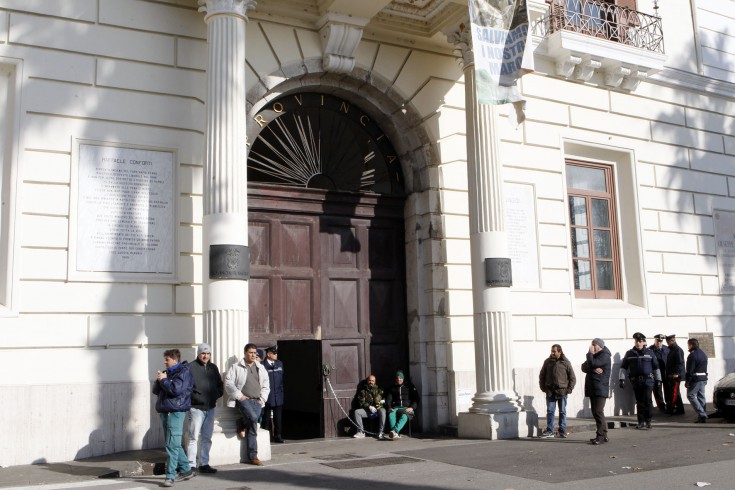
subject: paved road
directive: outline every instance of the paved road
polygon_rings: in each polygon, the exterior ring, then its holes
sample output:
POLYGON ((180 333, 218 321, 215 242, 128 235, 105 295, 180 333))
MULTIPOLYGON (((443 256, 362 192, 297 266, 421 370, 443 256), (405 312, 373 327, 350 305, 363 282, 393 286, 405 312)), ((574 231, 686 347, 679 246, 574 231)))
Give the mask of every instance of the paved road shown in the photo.
MULTIPOLYGON (((440 489, 499 489, 530 490, 556 488, 588 490, 593 489, 647 488, 688 489, 697 488, 697 482, 708 483, 708 489, 735 489, 735 424, 712 420, 721 423, 695 424, 682 421, 657 424, 650 432, 624 428, 610 431, 610 443, 600 446, 586 444, 592 434, 585 431, 573 432, 568 439, 524 439, 504 441, 488 441, 441 438, 405 438, 395 441, 345 439, 323 440, 278 445, 273 448, 273 460, 262 467, 239 465, 222 466, 216 475, 201 475, 189 481, 175 484, 176 489, 280 490, 293 489, 375 490, 387 486, 393 490, 440 489)), ((0 487, 49 489, 80 488, 115 490, 159 488, 163 481, 162 475, 109 479, 94 478, 103 468, 82 462, 68 464, 28 466, 0 469, 0 487)), ((117 462, 109 461, 107 465, 112 469, 117 462)))

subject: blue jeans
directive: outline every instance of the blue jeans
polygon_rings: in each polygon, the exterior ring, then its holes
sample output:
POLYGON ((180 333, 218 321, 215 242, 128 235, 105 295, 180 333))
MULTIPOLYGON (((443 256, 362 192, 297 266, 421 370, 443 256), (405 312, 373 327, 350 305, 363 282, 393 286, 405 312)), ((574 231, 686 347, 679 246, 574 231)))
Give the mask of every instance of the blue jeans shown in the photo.
POLYGON ((704 380, 702 381, 694 382, 688 384, 687 397, 694 409, 700 417, 706 417, 706 410, 705 388, 708 381, 704 380))
POLYGON ((174 480, 178 472, 185 473, 191 469, 188 459, 182 445, 183 428, 186 414, 186 412, 170 412, 166 413, 159 413, 164 432, 165 449, 167 456, 166 475, 166 479, 174 480))
POLYGON ((215 409, 203 410, 197 409, 192 407, 189 412, 189 437, 187 454, 190 465, 194 467, 208 465, 209 459, 209 454, 212 443, 212 436, 214 427, 215 413, 215 409), (201 434, 201 450, 199 453, 199 465, 197 465, 198 439, 199 434, 201 434))
POLYGON ((256 459, 258 454, 257 443, 257 433, 259 425, 258 421, 262 412, 262 408, 259 401, 255 399, 237 400, 237 407, 240 411, 243 417, 243 426, 247 431, 246 440, 248 459, 252 460, 256 459))
POLYGON ((559 432, 566 432, 566 415, 567 395, 560 398, 546 397, 547 407, 547 413, 546 417, 547 421, 546 432, 553 432, 554 428, 555 410, 558 403, 559 410, 559 432))

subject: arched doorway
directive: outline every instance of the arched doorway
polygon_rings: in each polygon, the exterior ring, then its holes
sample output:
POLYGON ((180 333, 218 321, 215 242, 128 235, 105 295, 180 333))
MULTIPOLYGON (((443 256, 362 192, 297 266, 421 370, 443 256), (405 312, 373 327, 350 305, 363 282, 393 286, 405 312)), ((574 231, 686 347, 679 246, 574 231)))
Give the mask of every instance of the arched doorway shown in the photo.
POLYGON ((399 160, 389 140, 367 114, 356 105, 334 95, 311 92, 288 94, 264 106, 254 118, 260 130, 252 142, 248 162, 249 239, 251 254, 250 303, 250 339, 261 347, 278 343, 280 358, 284 361, 286 377, 285 437, 331 437, 342 435, 348 427, 342 409, 349 411, 358 384, 371 372, 376 374, 382 386, 388 386, 396 369, 408 369, 403 214, 404 195, 399 160))

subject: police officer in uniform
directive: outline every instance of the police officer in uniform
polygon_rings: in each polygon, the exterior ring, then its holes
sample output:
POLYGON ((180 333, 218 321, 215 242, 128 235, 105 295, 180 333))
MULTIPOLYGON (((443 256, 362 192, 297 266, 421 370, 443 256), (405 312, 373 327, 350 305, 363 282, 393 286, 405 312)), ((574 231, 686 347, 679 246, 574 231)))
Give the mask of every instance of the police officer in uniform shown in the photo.
POLYGON ((681 383, 685 378, 685 368, 684 353, 682 348, 678 346, 675 335, 671 334, 665 338, 669 348, 669 353, 666 365, 666 386, 668 387, 667 404, 667 408, 670 415, 683 415, 685 412, 680 391, 681 383))
POLYGON ((653 352, 646 347, 646 338, 641 332, 636 332, 633 336, 635 343, 634 347, 626 352, 621 364, 619 376, 619 386, 624 389, 626 377, 630 380, 634 391, 636 402, 636 409, 638 422, 637 429, 650 429, 653 409, 652 394, 653 388, 661 384, 661 377, 657 359, 653 352))
MULTIPOLYGON (((654 344, 651 348, 658 362, 660 372, 663 378, 666 372, 666 364, 669 353, 669 347, 663 342, 667 337, 663 334, 658 334, 654 336, 654 344)), ((655 401, 659 411, 663 413, 667 412, 667 402, 670 398, 664 396, 662 389, 661 383, 655 385, 653 393, 655 401)))

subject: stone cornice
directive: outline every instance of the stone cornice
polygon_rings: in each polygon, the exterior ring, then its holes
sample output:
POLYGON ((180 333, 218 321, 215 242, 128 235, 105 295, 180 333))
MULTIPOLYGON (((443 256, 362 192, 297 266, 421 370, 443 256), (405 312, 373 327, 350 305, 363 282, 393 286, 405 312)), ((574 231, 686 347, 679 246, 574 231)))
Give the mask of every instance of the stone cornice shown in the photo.
POLYGON ((679 70, 671 68, 665 68, 653 76, 648 78, 649 82, 654 84, 687 89, 702 93, 720 96, 731 99, 735 99, 735 84, 730 82, 722 81, 694 73, 679 70))

